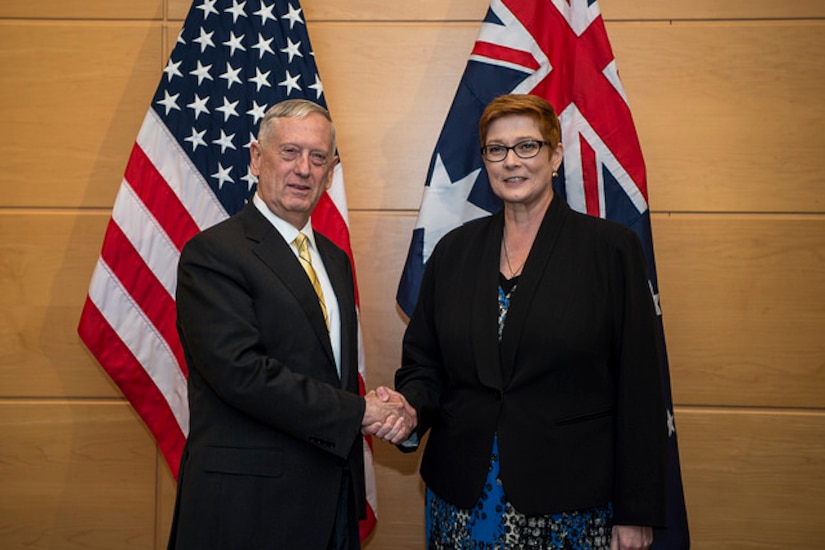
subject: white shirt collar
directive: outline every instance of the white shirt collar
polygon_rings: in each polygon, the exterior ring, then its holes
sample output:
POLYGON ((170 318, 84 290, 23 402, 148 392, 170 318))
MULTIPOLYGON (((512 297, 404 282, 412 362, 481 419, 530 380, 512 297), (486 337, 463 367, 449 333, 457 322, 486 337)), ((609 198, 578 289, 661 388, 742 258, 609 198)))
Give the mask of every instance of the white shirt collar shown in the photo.
POLYGON ((311 216, 307 221, 304 227, 299 230, 290 223, 284 220, 272 212, 260 196, 257 191, 253 197, 253 204, 270 223, 276 228, 287 243, 291 244, 300 232, 304 233, 307 237, 310 247, 317 250, 314 233, 311 222, 311 216))

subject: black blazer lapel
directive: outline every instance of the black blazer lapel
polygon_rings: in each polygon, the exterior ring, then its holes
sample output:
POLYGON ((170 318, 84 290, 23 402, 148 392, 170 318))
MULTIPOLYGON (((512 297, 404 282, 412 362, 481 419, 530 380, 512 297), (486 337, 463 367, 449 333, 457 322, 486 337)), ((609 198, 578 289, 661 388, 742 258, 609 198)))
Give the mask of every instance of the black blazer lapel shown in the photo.
POLYGON ((497 338, 498 328, 498 299, 497 295, 501 239, 503 230, 503 215, 499 213, 491 217, 484 231, 480 232, 477 246, 478 262, 471 262, 474 273, 467 273, 467 280, 475 280, 472 303, 471 320, 474 357, 480 381, 486 386, 499 390, 503 389, 503 382, 499 346, 497 338))
POLYGON ((354 284, 348 257, 333 243, 316 231, 315 235, 318 248, 337 300, 340 312, 341 328, 341 383, 343 388, 357 392, 357 365, 358 349, 351 349, 354 342, 357 347, 358 338, 357 331, 357 318, 353 318, 348 312, 355 311, 354 284), (355 383, 355 387, 349 387, 352 385, 351 378, 355 383), (355 363, 349 358, 355 357, 355 363))
POLYGON ((255 243, 251 246, 252 252, 279 278, 294 296, 309 319, 315 333, 332 364, 335 365, 334 357, 329 336, 317 296, 306 274, 297 258, 281 235, 257 209, 253 204, 248 203, 243 212, 243 220, 247 238, 255 243))
POLYGON ((505 385, 512 377, 520 336, 528 319, 530 308, 534 301, 534 296, 539 284, 546 283, 544 276, 560 232, 569 211, 568 207, 561 197, 554 196, 545 215, 525 264, 516 289, 512 296, 503 334, 501 348, 501 359, 505 385))

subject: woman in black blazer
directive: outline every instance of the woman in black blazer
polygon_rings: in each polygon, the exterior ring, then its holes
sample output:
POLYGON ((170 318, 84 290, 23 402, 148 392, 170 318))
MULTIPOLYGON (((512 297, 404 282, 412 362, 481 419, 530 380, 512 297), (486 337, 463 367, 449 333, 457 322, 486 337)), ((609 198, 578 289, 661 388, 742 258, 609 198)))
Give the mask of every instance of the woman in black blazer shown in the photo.
POLYGON ((413 446, 430 430, 420 470, 427 487, 427 548, 647 548, 652 542, 652 527, 664 525, 666 436, 655 325, 656 319, 640 243, 634 233, 621 225, 574 212, 553 191, 553 179, 563 157, 559 122, 550 104, 537 96, 507 95, 491 101, 480 121, 482 153, 492 189, 504 202, 503 212, 462 226, 441 239, 428 262, 417 305, 404 337, 402 366, 396 374, 396 386, 418 413, 418 427, 408 443, 413 446))

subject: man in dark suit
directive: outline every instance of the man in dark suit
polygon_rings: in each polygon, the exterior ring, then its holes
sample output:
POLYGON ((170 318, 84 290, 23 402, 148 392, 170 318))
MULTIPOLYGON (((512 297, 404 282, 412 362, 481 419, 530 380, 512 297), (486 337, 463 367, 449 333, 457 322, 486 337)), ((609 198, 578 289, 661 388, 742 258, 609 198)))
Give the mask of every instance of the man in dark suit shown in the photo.
POLYGON ((414 413, 399 396, 385 389, 359 397, 357 373, 357 328, 353 276, 348 256, 322 235, 313 232, 309 216, 325 190, 331 185, 337 159, 334 128, 327 111, 313 102, 292 99, 273 106, 262 120, 257 142, 250 144, 251 172, 259 178, 256 196, 240 213, 193 238, 183 249, 179 265, 177 295, 178 329, 187 361, 190 428, 180 470, 169 548, 348 549, 360 547, 357 518, 364 516, 366 503, 361 432, 404 433, 415 422, 414 413))

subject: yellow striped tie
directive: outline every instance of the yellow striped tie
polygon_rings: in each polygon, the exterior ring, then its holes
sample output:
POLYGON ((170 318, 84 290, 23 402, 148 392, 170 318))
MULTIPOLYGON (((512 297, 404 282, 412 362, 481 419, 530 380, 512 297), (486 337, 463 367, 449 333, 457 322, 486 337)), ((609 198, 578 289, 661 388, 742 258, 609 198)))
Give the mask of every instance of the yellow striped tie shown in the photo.
POLYGON ((299 233, 293 242, 297 248, 300 262, 308 276, 313 287, 317 295, 327 328, 329 331, 329 323, 327 311, 320 283, 311 262, 311 258, 308 246, 308 238, 303 233, 299 233))

